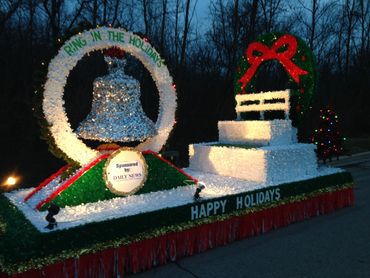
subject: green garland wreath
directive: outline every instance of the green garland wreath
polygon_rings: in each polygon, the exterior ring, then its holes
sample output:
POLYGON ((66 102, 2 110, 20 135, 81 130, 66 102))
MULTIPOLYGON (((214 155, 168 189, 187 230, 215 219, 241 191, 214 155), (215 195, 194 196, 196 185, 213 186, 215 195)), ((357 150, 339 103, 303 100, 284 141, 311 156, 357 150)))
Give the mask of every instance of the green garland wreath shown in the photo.
POLYGON ((255 84, 262 64, 266 61, 274 59, 280 62, 288 72, 288 87, 291 91, 290 101, 291 105, 290 114, 294 126, 299 126, 311 104, 311 101, 316 88, 316 81, 317 75, 314 55, 305 42, 301 39, 290 34, 275 32, 262 35, 249 45, 244 55, 240 60, 237 67, 234 82, 234 94, 259 93, 255 91, 255 84), (249 75, 249 78, 246 78, 244 84, 241 80, 245 75, 249 75), (250 52, 248 57, 248 49, 250 52))

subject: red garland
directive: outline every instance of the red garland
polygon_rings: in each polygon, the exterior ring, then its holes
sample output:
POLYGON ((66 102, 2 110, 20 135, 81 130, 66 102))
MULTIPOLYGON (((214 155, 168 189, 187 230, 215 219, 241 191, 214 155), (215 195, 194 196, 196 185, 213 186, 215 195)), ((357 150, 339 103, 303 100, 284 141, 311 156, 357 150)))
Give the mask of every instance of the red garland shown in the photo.
POLYGON ((24 198, 24 202, 28 201, 32 196, 38 192, 44 187, 47 185, 53 180, 58 177, 71 166, 70 165, 69 163, 68 165, 66 165, 61 168, 55 173, 48 178, 46 179, 41 183, 33 190, 24 198))
POLYGON ((198 180, 192 177, 184 171, 173 164, 169 161, 165 159, 157 153, 151 150, 147 150, 142 152, 144 154, 151 154, 155 156, 157 158, 168 164, 170 166, 174 168, 182 174, 186 176, 188 178, 195 183, 199 182, 198 181, 198 180))
POLYGON ((76 174, 67 180, 63 185, 59 187, 50 195, 45 199, 41 201, 36 205, 36 209, 38 210, 45 204, 51 201, 52 200, 59 194, 66 189, 71 185, 87 171, 104 159, 109 157, 111 155, 109 154, 104 154, 93 161, 84 167, 76 174))
POLYGON ((267 60, 276 59, 281 63, 297 84, 301 81, 299 79, 300 75, 308 74, 308 72, 300 68, 290 60, 296 53, 298 44, 297 40, 293 35, 285 34, 276 41, 270 48, 262 43, 260 42, 254 42, 249 45, 246 52, 246 56, 248 61, 251 66, 246 72, 239 80, 240 83, 242 83, 241 88, 243 90, 248 82, 251 80, 261 63, 267 60), (283 52, 278 52, 279 49, 287 44, 287 49, 283 52), (262 54, 255 57, 255 52, 259 52, 262 54))
POLYGON ((354 204, 354 195, 353 188, 346 188, 326 193, 304 200, 290 203, 239 216, 235 216, 225 220, 209 224, 205 224, 179 232, 173 232, 154 238, 144 240, 127 245, 81 256, 75 259, 69 259, 62 262, 47 266, 38 270, 31 270, 20 274, 8 275, 0 272, 0 278, 19 277, 73 277, 77 272, 79 277, 99 277, 103 274, 107 277, 122 276, 126 273, 136 273, 150 269, 155 266, 162 265, 186 256, 190 256, 216 247, 225 245, 234 241, 261 234, 290 224, 317 216, 330 213, 334 211, 354 204))

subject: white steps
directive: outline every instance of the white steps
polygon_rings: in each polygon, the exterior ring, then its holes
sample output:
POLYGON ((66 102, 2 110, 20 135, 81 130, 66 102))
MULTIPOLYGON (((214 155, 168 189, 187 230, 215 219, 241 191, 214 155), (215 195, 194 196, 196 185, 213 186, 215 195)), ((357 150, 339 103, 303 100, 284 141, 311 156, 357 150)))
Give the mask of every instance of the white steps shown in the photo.
POLYGON ((295 177, 315 174, 317 170, 316 156, 314 150, 316 145, 310 144, 295 144, 275 146, 266 146, 258 148, 248 148, 223 146, 216 142, 212 143, 194 144, 189 147, 190 160, 189 169, 200 171, 252 181, 269 183, 272 182, 282 182, 290 180, 295 177))
POLYGON ((280 120, 264 121, 256 120, 254 121, 222 121, 218 122, 219 138, 219 142, 233 144, 243 144, 272 145, 285 145, 295 143, 297 143, 297 133, 296 128, 292 127, 290 120, 280 120))

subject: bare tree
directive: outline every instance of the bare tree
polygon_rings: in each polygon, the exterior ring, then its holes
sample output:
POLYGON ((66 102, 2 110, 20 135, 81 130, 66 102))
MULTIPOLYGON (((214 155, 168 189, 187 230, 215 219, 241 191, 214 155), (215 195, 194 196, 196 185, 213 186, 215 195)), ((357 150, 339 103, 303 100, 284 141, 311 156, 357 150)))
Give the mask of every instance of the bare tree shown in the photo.
POLYGON ((119 6, 120 0, 115 0, 114 10, 112 22, 111 21, 112 26, 115 26, 115 24, 117 20, 119 10, 119 6))
POLYGON ((175 11, 175 21, 174 38, 174 42, 175 48, 174 55, 176 63, 176 68, 178 65, 178 53, 179 35, 178 27, 179 23, 179 14, 180 4, 180 0, 176 0, 175 11))
POLYGON ((346 0, 344 7, 343 6, 344 11, 344 15, 347 21, 346 38, 346 43, 345 48, 346 46, 345 57, 345 75, 348 76, 349 67, 350 55, 350 48, 352 39, 352 35, 354 30, 354 28, 356 21, 355 12, 356 4, 355 6, 356 0, 346 0))
MULTIPOLYGON (((263 16, 263 20, 264 30, 266 32, 271 32, 273 27, 275 26, 274 22, 277 18, 277 16, 281 9, 281 0, 260 0, 259 2, 260 4, 263 16)), ((313 0, 316 1, 318 0, 313 0)))
POLYGON ((229 69, 231 63, 232 57, 233 39, 231 35, 232 34, 232 24, 233 16, 235 13, 235 2, 233 6, 220 0, 216 1, 218 2, 213 2, 211 6, 212 23, 212 27, 208 34, 211 40, 216 51, 214 59, 214 63, 219 66, 219 72, 223 72, 224 75, 228 75, 229 69))
POLYGON ((185 15, 184 24, 184 31, 182 40, 182 44, 180 60, 180 66, 183 66, 185 62, 185 57, 187 41, 188 37, 189 25, 189 18, 190 4, 190 0, 187 0, 186 3, 185 15))
POLYGON ((207 33, 213 43, 216 51, 215 59, 215 63, 218 64, 223 77, 230 81, 234 73, 237 61, 239 58, 247 42, 251 40, 255 36, 257 23, 258 1, 235 0, 226 2, 220 0, 212 2, 211 6, 212 24, 211 30, 207 33))
POLYGON ((150 31, 148 15, 148 1, 146 0, 142 0, 143 16, 144 21, 145 35, 149 36, 150 31))
POLYGON ((297 22, 293 25, 296 33, 301 33, 302 28, 306 30, 304 38, 307 42, 312 51, 316 54, 317 60, 320 63, 327 63, 331 56, 332 56, 333 44, 337 35, 338 28, 331 23, 334 21, 338 21, 337 15, 338 5, 336 1, 328 1, 312 0, 309 2, 305 2, 300 0, 297 6, 290 7, 295 15, 294 21, 297 22))
POLYGON ((344 27, 344 19, 345 18, 341 17, 338 25, 336 42, 335 46, 336 58, 338 62, 338 65, 337 63, 339 73, 342 77, 343 74, 343 65, 342 52, 343 46, 342 48, 344 37, 343 39, 344 27))
POLYGON ((86 6, 88 2, 88 0, 79 0, 79 3, 77 3, 77 8, 76 6, 75 12, 72 16, 70 21, 68 25, 64 31, 65 33, 69 33, 70 31, 74 26, 77 20, 78 20, 86 6))
POLYGON ((298 17, 301 23, 306 27, 307 31, 308 44, 311 49, 314 50, 314 46, 316 35, 317 24, 318 20, 318 16, 320 5, 319 0, 312 0, 308 3, 303 1, 304 0, 300 0, 298 1, 303 10, 303 14, 302 14, 298 17), (304 18, 306 13, 309 19, 306 21, 304 18))
POLYGON ((4 0, 0 2, 0 31, 1 33, 4 28, 6 23, 18 9, 22 2, 22 0, 18 0, 14 1, 10 0, 4 0))
POLYGON ((318 8, 318 0, 312 0, 311 15, 311 30, 309 40, 309 45, 311 49, 314 49, 314 41, 315 37, 316 23, 318 8))
POLYGON ((107 8, 108 2, 107 0, 103 0, 103 19, 102 24, 105 25, 107 24, 107 8))
POLYGON ((365 0, 361 0, 363 1, 360 1, 361 5, 361 15, 360 19, 361 25, 361 48, 362 52, 366 52, 365 51, 369 52, 370 50, 370 2, 365 0))
POLYGON ((163 52, 164 46, 165 28, 167 12, 167 0, 162 0, 162 15, 160 39, 160 48, 161 52, 163 52))
POLYGON ((29 16, 28 31, 28 39, 30 46, 31 51, 32 49, 32 45, 34 33, 34 21, 36 6, 36 4, 34 0, 28 0, 28 12, 29 16))
POLYGON ((255 38, 256 34, 256 21, 258 10, 258 0, 253 0, 252 4, 250 20, 249 29, 249 34, 250 40, 253 40, 255 38))
POLYGON ((57 45, 57 41, 60 35, 61 29, 61 10, 63 6, 64 2, 64 0, 43 0, 43 6, 48 18, 51 30, 51 40, 54 47, 57 45))
POLYGON ((98 13, 98 0, 93 0, 92 15, 92 23, 94 27, 97 25, 98 13))
POLYGON ((76 4, 74 12, 72 14, 68 14, 66 10, 66 5, 64 0, 43 0, 42 4, 50 25, 51 31, 51 40, 54 47, 57 47, 59 39, 62 35, 70 32, 70 31, 75 25, 77 21, 80 17, 88 2, 88 0, 79 0, 76 4))
POLYGON ((233 22, 233 35, 232 52, 232 56, 231 63, 232 63, 231 67, 235 65, 236 63, 236 56, 238 52, 239 34, 240 27, 239 14, 239 0, 235 0, 234 3, 233 22))

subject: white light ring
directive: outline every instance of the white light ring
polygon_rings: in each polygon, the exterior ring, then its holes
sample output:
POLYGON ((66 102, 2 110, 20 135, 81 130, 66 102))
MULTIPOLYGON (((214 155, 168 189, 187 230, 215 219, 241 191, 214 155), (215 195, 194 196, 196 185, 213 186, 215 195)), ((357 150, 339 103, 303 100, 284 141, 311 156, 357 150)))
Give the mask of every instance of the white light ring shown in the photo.
MULTIPOLYGON (((43 112, 49 125, 50 132, 58 148, 64 152, 71 159, 78 162, 83 165, 88 163, 99 155, 99 152, 87 146, 73 131, 71 127, 67 116, 65 112, 63 96, 67 78, 70 72, 84 55, 93 51, 105 49, 115 46, 129 53, 142 62, 151 75, 155 83, 159 93, 159 112, 157 120, 155 124, 158 134, 153 137, 148 139, 137 146, 136 149, 140 151, 151 150, 159 152, 166 142, 175 122, 176 100, 176 92, 173 86, 173 81, 166 66, 163 63, 159 68, 144 51, 130 44, 127 40, 123 43, 113 42, 106 39, 96 42, 91 42, 91 36, 89 32, 98 31, 107 33, 109 31, 125 33, 125 37, 134 36, 134 34, 121 29, 102 27, 81 33, 70 38, 61 48, 55 58, 51 60, 48 69, 47 80, 44 87, 43 112), (86 45, 82 48, 75 52, 73 56, 69 56, 62 48, 77 38, 85 39, 91 43, 86 45)), ((146 45, 152 46, 146 42, 146 45)))

